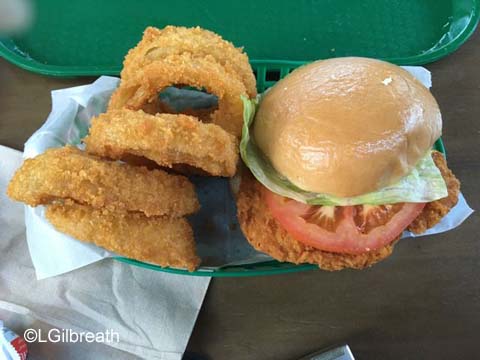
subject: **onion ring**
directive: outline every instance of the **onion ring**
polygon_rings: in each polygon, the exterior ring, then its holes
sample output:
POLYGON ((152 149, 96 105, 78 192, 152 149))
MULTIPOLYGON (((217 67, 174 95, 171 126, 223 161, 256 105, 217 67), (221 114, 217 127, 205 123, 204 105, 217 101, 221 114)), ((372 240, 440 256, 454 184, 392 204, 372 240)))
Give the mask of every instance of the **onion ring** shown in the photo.
POLYGON ((243 83, 229 73, 211 56, 206 56, 202 58, 195 57, 187 53, 179 55, 170 55, 161 60, 155 61, 137 70, 133 78, 122 81, 119 87, 112 96, 109 105, 108 111, 115 109, 127 108, 133 110, 139 110, 149 103, 156 101, 159 92, 170 86, 177 85, 186 85, 204 89, 218 98, 218 109, 210 115, 210 121, 220 126, 228 132, 237 137, 241 136, 243 121, 243 104, 240 96, 246 95, 246 89, 243 83))
POLYGON ((186 268, 190 271, 196 270, 201 260, 196 253, 196 247, 191 226, 185 218, 178 218, 166 216, 159 216, 147 217, 140 213, 120 213, 103 209, 96 209, 69 201, 64 204, 53 204, 46 207, 45 215, 51 224, 58 230, 86 243, 91 243, 124 256, 166 267, 186 268))
POLYGON ((155 61, 160 60, 172 55, 179 55, 184 53, 188 53, 195 57, 203 58, 207 56, 211 56, 230 73, 241 81, 245 85, 249 98, 257 96, 256 85, 256 80, 248 59, 242 48, 236 48, 232 43, 225 40, 220 36, 210 31, 197 27, 191 28, 171 26, 167 26, 161 30, 153 27, 148 27, 145 31, 142 39, 137 46, 129 51, 124 61, 124 67, 121 74, 122 79, 126 81, 135 77, 135 73, 141 68, 155 61))
POLYGON ((194 117, 181 114, 161 114, 153 115, 147 114, 141 110, 135 111, 124 109, 109 111, 93 119, 89 134, 84 140, 87 152, 113 159, 124 159, 130 155, 140 156, 155 161, 158 165, 171 168, 178 164, 184 164, 198 168, 213 176, 231 176, 235 175, 238 158, 238 142, 236 138, 216 125, 203 123, 194 117))
POLYGON ((108 161, 90 155, 74 147, 69 146, 62 148, 52 148, 31 159, 27 159, 17 171, 9 184, 7 192, 12 199, 23 202, 31 206, 45 205, 54 202, 63 202, 69 199, 98 209, 102 208, 117 212, 134 212, 143 213, 147 216, 155 216, 166 215, 175 217, 191 214, 197 211, 199 206, 194 187, 187 178, 180 176, 175 176, 159 170, 148 171, 146 168, 108 161))

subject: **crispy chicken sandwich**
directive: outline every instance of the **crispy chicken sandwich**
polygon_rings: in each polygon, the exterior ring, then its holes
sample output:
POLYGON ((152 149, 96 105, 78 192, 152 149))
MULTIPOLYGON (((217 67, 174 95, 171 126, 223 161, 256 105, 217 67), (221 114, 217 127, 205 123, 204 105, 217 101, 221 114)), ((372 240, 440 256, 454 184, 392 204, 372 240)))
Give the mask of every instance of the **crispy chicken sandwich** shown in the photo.
POLYGON ((266 92, 257 103, 245 99, 245 121, 241 146, 241 156, 248 168, 241 173, 237 197, 238 215, 241 227, 248 241, 258 250, 264 252, 281 261, 316 264, 322 269, 364 268, 390 255, 394 245, 405 231, 421 233, 438 223, 458 201, 459 182, 448 168, 443 154, 435 149, 441 134, 442 120, 438 104, 428 89, 405 69, 389 63, 366 58, 348 57, 313 62, 294 71, 266 92))

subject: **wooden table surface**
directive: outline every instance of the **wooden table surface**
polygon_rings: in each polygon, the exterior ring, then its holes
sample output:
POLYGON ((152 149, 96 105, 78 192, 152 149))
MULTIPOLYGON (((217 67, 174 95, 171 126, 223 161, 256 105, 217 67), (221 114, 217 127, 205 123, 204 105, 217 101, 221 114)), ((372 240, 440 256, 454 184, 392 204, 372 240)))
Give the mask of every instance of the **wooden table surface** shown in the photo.
MULTIPOLYGON (((213 279, 187 349, 204 355, 211 359, 293 359, 321 348, 340 343, 348 343, 357 359, 479 359, 480 301, 480 217, 475 213, 459 228, 445 234, 401 241, 390 258, 367 270, 334 272, 315 271, 267 277, 213 279)), ((473 208, 480 209, 480 31, 475 34, 461 49, 446 58, 425 66, 433 73, 433 92, 439 102, 444 121, 443 138, 447 149, 449 166, 462 182, 462 191, 473 208)), ((33 74, 15 67, 2 59, 0 63, 0 144, 21 150, 25 141, 45 120, 50 110, 50 90, 90 83, 94 78, 59 79, 33 74)))

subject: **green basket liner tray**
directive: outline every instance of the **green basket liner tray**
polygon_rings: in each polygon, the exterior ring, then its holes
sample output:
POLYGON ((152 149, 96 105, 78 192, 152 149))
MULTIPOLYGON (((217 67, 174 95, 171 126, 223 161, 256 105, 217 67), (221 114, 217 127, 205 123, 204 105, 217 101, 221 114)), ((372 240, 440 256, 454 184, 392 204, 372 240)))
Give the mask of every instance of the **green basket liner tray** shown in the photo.
MULTIPOLYGON (((297 67, 311 60, 343 56, 364 56, 384 59, 400 65, 419 65, 434 61, 454 51, 469 38, 478 24, 480 0, 396 0, 381 2, 375 0, 357 1, 351 0, 295 1, 246 1, 240 2, 179 0, 174 2, 146 0, 141 3, 129 1, 94 1, 70 2, 58 0, 42 0, 35 4, 36 19, 28 32, 16 37, 0 39, 0 56, 25 69, 42 74, 57 76, 119 75, 125 53, 138 42, 146 25, 161 27, 169 24, 189 26, 200 26, 215 31, 238 46, 244 46, 250 58, 257 77, 258 91, 263 91, 297 67)), ((318 266, 307 264, 299 265, 269 261, 237 266, 229 266, 214 270, 201 268, 194 272, 178 269, 165 268, 118 256, 120 261, 154 270, 187 275, 221 277, 255 276, 287 273, 314 269, 318 266)), ((440 138, 435 145, 436 149, 446 153, 440 138)))

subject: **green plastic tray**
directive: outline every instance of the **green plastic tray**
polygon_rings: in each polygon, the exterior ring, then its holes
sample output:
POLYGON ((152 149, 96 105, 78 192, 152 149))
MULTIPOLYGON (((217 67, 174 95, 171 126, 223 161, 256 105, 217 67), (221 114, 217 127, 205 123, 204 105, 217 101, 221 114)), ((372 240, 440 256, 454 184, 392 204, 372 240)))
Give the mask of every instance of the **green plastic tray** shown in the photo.
MULTIPOLYGON (((43 0, 36 3, 36 18, 30 30, 20 36, 0 39, 0 56, 25 69, 47 75, 60 76, 115 75, 119 73, 125 52, 138 42, 145 27, 150 25, 162 27, 168 24, 191 26, 198 25, 216 32, 237 45, 245 47, 257 76, 257 85, 260 93, 295 68, 311 60, 351 55, 381 58, 400 65, 419 65, 434 61, 454 51, 467 40, 477 26, 479 16, 480 0, 397 0, 383 1, 373 0, 273 1, 245 0, 241 2, 180 0, 174 1, 145 0, 140 2, 128 0, 109 1, 87 0, 79 1, 43 0)), ((187 275, 221 277, 252 276, 288 273, 318 268, 310 264, 299 265, 271 261, 239 266, 232 266, 214 270, 200 269, 192 273, 184 270, 164 268, 119 256, 118 260, 149 269, 187 275)), ((436 144, 436 149, 445 152, 441 139, 436 144)))
POLYGON ((213 0, 206 1, 184 0, 169 1, 155 0, 88 0, 76 1, 54 0, 36 0, 35 5, 35 19, 31 28, 24 34, 0 41, 0 55, 21 67, 39 73, 58 76, 111 75, 119 74, 124 54, 138 42, 145 27, 150 25, 162 27, 168 24, 191 26, 199 25, 217 32, 238 46, 244 46, 251 59, 277 59, 293 61, 309 61, 322 58, 352 55, 380 58, 402 65, 421 65, 438 59, 457 49, 473 33, 479 18, 479 0, 284 0, 251 0, 235 1, 213 0))

